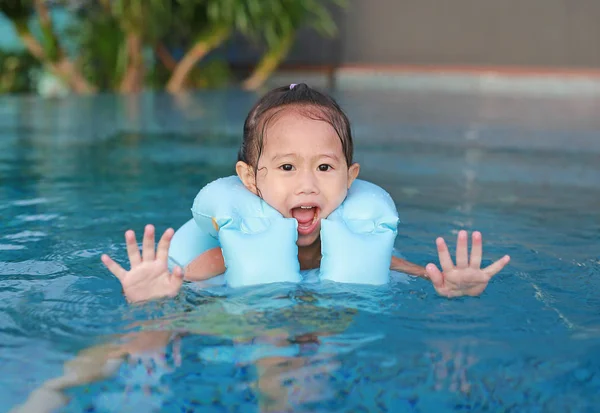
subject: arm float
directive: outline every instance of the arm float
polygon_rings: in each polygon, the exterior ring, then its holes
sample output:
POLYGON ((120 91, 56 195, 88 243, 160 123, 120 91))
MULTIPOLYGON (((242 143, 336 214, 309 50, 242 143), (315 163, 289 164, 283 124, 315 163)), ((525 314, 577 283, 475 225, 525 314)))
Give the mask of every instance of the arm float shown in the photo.
MULTIPOLYGON (((192 209, 193 218, 181 227, 174 236, 169 253, 170 268, 176 264, 184 267, 196 257, 208 249, 221 246, 226 267, 225 280, 230 287, 237 287, 276 282, 300 282, 302 278, 299 267, 297 244, 297 221, 292 218, 285 218, 276 210, 246 188, 236 175, 219 179, 205 186, 195 198, 192 209)), ((320 279, 338 282, 383 285, 389 281, 389 271, 394 241, 397 235, 398 215, 394 202, 386 191, 367 181, 355 180, 351 187, 345 200, 329 217, 321 221, 321 246, 322 254, 320 279)))

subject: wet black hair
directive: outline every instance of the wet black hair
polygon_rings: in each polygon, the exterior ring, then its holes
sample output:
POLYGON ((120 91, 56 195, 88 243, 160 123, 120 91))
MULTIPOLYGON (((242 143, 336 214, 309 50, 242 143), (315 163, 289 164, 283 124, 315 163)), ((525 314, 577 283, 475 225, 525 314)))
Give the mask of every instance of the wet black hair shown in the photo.
POLYGON ((351 166, 353 162, 353 142, 350 123, 345 113, 334 99, 328 95, 310 87, 304 83, 300 83, 276 88, 266 93, 251 109, 244 123, 243 140, 238 155, 238 161, 242 161, 253 167, 256 173, 264 142, 265 132, 270 121, 283 110, 292 108, 301 115, 311 119, 327 122, 333 127, 340 139, 347 166, 351 166))

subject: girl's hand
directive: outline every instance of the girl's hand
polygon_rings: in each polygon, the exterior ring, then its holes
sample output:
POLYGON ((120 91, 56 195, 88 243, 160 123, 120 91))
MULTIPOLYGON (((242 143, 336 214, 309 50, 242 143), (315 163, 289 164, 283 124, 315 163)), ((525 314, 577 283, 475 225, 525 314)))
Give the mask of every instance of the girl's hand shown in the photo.
POLYGON ((468 255, 467 232, 462 229, 457 236, 456 267, 453 262, 445 242, 443 238, 437 238, 436 242, 440 262, 443 272, 441 272, 436 265, 431 263, 426 266, 426 273, 432 282, 435 289, 440 295, 448 297, 456 297, 465 295, 472 296, 479 296, 485 289, 490 279, 501 270, 510 261, 510 257, 507 255, 485 268, 480 270, 482 255, 482 237, 480 232, 475 231, 472 235, 472 247, 470 261, 468 255))
POLYGON ((127 271, 107 255, 103 253, 101 260, 111 273, 117 277, 121 283, 125 296, 129 302, 138 302, 165 297, 172 297, 177 295, 183 283, 183 271, 179 266, 175 267, 173 273, 168 272, 168 252, 171 240, 174 234, 174 230, 170 228, 166 230, 160 240, 155 255, 155 231, 153 225, 147 225, 144 232, 142 255, 139 250, 134 231, 128 230, 125 234, 126 243, 131 269, 127 271))

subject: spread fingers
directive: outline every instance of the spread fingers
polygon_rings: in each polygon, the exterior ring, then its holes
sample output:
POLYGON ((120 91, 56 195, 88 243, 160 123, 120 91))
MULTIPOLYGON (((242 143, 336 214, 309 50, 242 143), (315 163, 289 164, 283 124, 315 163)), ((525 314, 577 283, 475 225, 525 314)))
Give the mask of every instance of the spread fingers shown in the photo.
POLYGON ((127 273, 122 267, 106 254, 102 254, 101 259, 102 262, 112 274, 116 277, 121 281, 122 281, 127 273))
POLYGON ((503 269, 506 264, 510 261, 510 257, 506 254, 505 256, 498 260, 493 263, 484 269, 483 272, 490 278, 491 278, 503 269))
POLYGON ((155 231, 154 226, 149 224, 145 228, 143 242, 143 253, 142 251, 144 261, 153 261, 155 258, 155 231))
POLYGON ((171 241, 174 234, 174 229, 170 228, 165 231, 160 240, 158 244, 157 250, 157 254, 156 258, 160 261, 166 261, 168 258, 168 253, 171 241))
POLYGON ((134 231, 129 229, 125 234, 127 252, 129 259, 131 267, 132 268, 137 265, 141 262, 141 258, 134 231))

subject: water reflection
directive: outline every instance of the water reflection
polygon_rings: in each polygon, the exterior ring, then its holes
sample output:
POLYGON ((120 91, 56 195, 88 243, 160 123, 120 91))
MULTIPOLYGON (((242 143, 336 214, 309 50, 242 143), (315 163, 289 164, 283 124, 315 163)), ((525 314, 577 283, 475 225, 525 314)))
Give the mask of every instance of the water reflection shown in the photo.
MULTIPOLYGON (((198 367, 192 356, 195 352, 206 363, 223 363, 253 369, 255 378, 247 381, 244 387, 255 393, 260 412, 301 411, 313 404, 335 399, 336 393, 331 385, 332 377, 340 367, 339 355, 355 351, 372 340, 349 340, 340 335, 349 327, 357 311, 349 308, 324 308, 311 305, 294 306, 274 311, 249 311, 242 314, 228 314, 221 305, 208 305, 196 311, 135 324, 136 331, 114 337, 106 343, 83 350, 64 365, 64 375, 48 380, 30 394, 27 400, 12 411, 36 413, 50 412, 70 402, 65 392, 72 388, 104 380, 118 374, 119 392, 101 392, 93 397, 96 405, 106 405, 108 400, 120 408, 139 401, 141 395, 151 396, 142 405, 150 409, 149 400, 153 400, 152 411, 158 411, 165 402, 178 396, 169 388, 167 377, 188 363, 198 367), (193 343, 193 336, 211 337, 223 343, 218 346, 205 346, 199 349, 192 345, 186 350, 185 342, 193 343)), ((214 383, 214 388, 220 388, 219 383, 214 383)))

